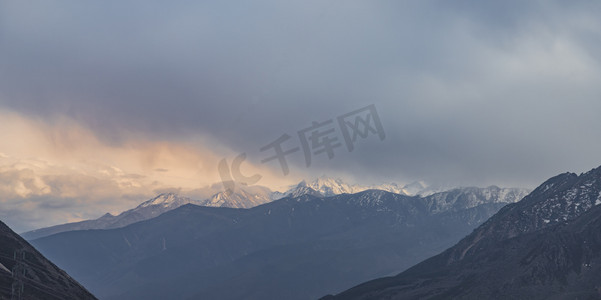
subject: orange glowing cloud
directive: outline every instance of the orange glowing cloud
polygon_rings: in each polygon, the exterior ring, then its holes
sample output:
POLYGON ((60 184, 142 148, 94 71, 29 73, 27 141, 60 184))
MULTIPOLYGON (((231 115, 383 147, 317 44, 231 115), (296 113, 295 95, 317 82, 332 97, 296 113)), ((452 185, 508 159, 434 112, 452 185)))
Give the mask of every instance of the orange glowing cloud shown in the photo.
MULTIPOLYGON (((222 158, 236 156, 232 150, 222 154, 206 146, 216 143, 201 137, 192 137, 185 141, 152 140, 133 137, 117 144, 107 143, 98 138, 94 132, 67 118, 50 121, 29 118, 9 111, 0 111, 0 116, 4 129, 0 133, 0 203, 6 210, 24 214, 23 222, 27 222, 30 228, 97 217, 106 212, 116 213, 131 208, 165 190, 176 190, 183 194, 199 197, 208 196, 194 192, 221 181, 216 166, 222 158)), ((245 162, 243 170, 245 174, 262 174, 260 185, 270 186, 286 186, 297 178, 283 178, 265 166, 245 162)))

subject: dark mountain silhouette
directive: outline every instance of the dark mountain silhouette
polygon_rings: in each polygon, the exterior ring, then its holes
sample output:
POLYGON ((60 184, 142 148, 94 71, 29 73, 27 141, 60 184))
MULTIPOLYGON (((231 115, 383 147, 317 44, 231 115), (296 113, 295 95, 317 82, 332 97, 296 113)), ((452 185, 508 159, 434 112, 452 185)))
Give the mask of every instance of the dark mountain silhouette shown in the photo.
POLYGON ((248 208, 272 201, 270 198, 271 191, 264 187, 258 186, 245 189, 238 187, 231 194, 221 191, 204 200, 196 200, 173 193, 163 193, 142 203, 136 207, 123 212, 115 216, 108 213, 96 219, 57 225, 30 231, 21 234, 26 240, 31 240, 62 232, 77 230, 102 229, 108 229, 124 227, 131 224, 153 218, 163 213, 190 203, 204 206, 219 207, 248 208))
POLYGON ((97 299, 66 273, 57 267, 43 256, 39 252, 2 222, 0 222, 0 299, 42 299, 46 300, 51 299, 97 299))
POLYGON ((601 299, 601 205, 601 167, 584 174, 565 173, 551 178, 518 203, 508 205, 462 240, 458 244, 396 276, 374 280, 355 287, 336 296, 323 297, 326 299, 601 299))
POLYGON ((328 293, 337 292, 366 280, 397 273, 414 264, 447 248, 491 216, 509 201, 515 202, 520 195, 519 191, 491 187, 486 189, 468 188, 424 198, 407 196, 376 190, 326 197, 307 195, 286 198, 249 209, 204 207, 188 204, 151 219, 121 228, 106 230, 69 231, 35 240, 33 244, 103 299, 312 299, 328 293))

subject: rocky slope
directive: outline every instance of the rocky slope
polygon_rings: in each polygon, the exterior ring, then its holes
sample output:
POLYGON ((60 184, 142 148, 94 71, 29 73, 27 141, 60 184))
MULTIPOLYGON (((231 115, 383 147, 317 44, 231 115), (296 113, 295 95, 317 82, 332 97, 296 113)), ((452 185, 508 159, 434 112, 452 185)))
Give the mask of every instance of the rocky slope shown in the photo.
POLYGON ((394 277, 384 278, 365 283, 328 299, 538 299, 601 299, 601 205, 601 167, 582 174, 564 173, 548 180, 519 202, 505 207, 453 247, 417 265, 394 277))
POLYGON ((0 299, 38 299, 42 300, 54 299, 58 300, 63 299, 97 299, 78 283, 63 271, 50 262, 28 243, 9 228, 4 223, 0 222, 0 299))

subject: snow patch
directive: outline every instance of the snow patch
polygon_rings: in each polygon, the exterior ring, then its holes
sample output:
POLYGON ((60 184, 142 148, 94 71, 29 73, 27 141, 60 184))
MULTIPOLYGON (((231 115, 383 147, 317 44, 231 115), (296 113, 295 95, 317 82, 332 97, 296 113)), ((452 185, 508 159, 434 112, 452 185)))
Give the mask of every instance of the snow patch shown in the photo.
POLYGON ((0 270, 2 270, 12 274, 12 272, 10 270, 0 263, 0 270))

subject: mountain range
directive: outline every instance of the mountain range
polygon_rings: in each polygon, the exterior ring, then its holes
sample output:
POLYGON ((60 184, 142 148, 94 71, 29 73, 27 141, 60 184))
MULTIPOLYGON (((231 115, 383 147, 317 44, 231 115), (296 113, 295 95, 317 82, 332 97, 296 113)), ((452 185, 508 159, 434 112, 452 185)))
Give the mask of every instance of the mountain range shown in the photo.
POLYGON ((173 193, 163 193, 151 199, 144 202, 132 209, 123 212, 115 216, 109 213, 106 214, 97 219, 63 224, 39 229, 20 234, 29 241, 38 238, 66 231, 96 229, 110 229, 123 227, 141 221, 153 218, 163 213, 187 204, 194 204, 202 206, 216 207, 248 208, 272 201, 271 197, 272 192, 265 187, 255 186, 256 187, 236 188, 234 193, 228 194, 223 191, 219 192, 204 200, 196 200, 173 193))
MULTIPOLYGON (((441 192, 409 196, 391 184, 387 189, 403 193, 346 185, 342 181, 322 179, 308 183, 304 181, 281 194, 263 190, 259 196, 241 190, 232 199, 221 193, 200 202, 173 194, 161 194, 118 216, 106 215, 99 219, 80 223, 104 221, 106 229, 69 230, 35 239, 31 243, 43 253, 102 299, 206 299, 314 299, 327 294, 323 300, 348 299, 601 299, 601 167, 582 174, 564 173, 549 179, 530 193, 524 189, 482 188, 459 188, 441 192), (252 201, 263 202, 244 208, 232 208, 252 201)), ((29 250, 20 261, 16 250, 11 262, 9 255, 0 256, 0 277, 3 281, 4 297, 15 280, 12 274, 30 263, 29 271, 22 273, 32 280, 43 280, 44 293, 94 299, 84 288, 30 247, 22 246, 23 239, 17 248, 29 250), (32 264, 33 258, 46 263, 32 264)), ((11 231, 0 226, 3 235, 11 235, 11 231)))
MULTIPOLYGON (((97 219, 62 224, 30 231, 21 234, 27 241, 66 231, 96 229, 107 229, 118 228, 155 217, 163 213, 187 204, 191 204, 212 207, 249 208, 253 207, 286 197, 296 197, 308 194, 318 197, 327 197, 342 194, 350 194, 372 189, 376 189, 404 195, 432 195, 436 189, 429 187, 424 183, 419 181, 400 187, 395 183, 368 186, 347 184, 340 179, 321 177, 309 182, 303 180, 295 186, 291 186, 286 192, 271 191, 268 187, 237 185, 231 194, 220 190, 218 186, 207 187, 205 193, 211 193, 211 196, 203 200, 198 200, 172 193, 164 193, 142 203, 136 207, 115 215, 107 213, 97 219)), ((508 203, 517 201, 521 197, 508 199, 502 196, 499 201, 508 203)), ((513 189, 522 193, 527 190, 513 189)))
POLYGON ((452 187, 436 186, 431 186, 422 181, 416 181, 408 184, 402 185, 394 183, 388 183, 373 185, 349 184, 338 178, 333 178, 322 176, 308 182, 304 180, 295 186, 291 186, 285 193, 274 192, 274 198, 282 197, 290 195, 299 195, 303 189, 309 188, 317 192, 317 194, 325 197, 342 194, 350 194, 373 189, 387 191, 393 193, 410 196, 428 196, 437 193, 453 189, 452 187))
POLYGON ((439 254, 418 264, 396 276, 383 278, 364 283, 335 296, 328 296, 323 299, 601 299, 601 205, 601 167, 580 175, 569 173, 560 174, 546 181, 521 201, 506 206, 454 246, 439 254))
POLYGON ((400 186, 396 183, 373 185, 365 185, 349 184, 338 178, 319 177, 309 182, 303 180, 298 185, 290 187, 288 191, 281 193, 282 197, 290 195, 300 195, 299 191, 309 188, 321 196, 326 197, 342 194, 351 194, 372 189, 382 190, 403 195, 414 195, 426 189, 426 184, 422 182, 416 182, 410 185, 400 186))
POLYGON ((368 190, 352 194, 342 194, 326 197, 306 186, 308 192, 299 196, 290 196, 248 209, 202 206, 186 204, 150 219, 114 229, 68 231, 33 240, 36 247, 102 299, 237 299, 244 298, 267 299, 314 299, 328 293, 335 293, 366 280, 397 273, 449 247, 507 204, 520 200, 528 192, 520 189, 502 189, 497 187, 457 189, 424 197, 402 195, 380 190, 368 190))

